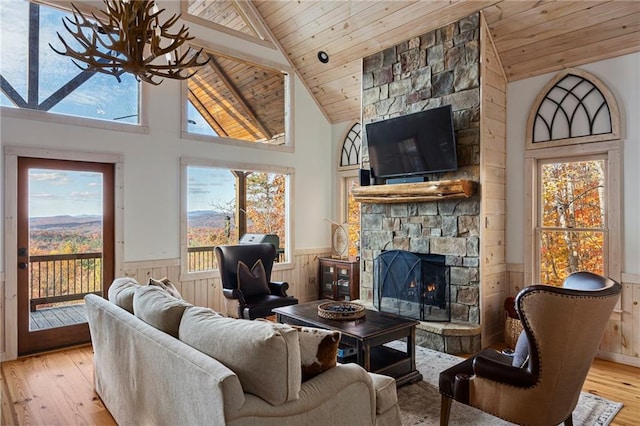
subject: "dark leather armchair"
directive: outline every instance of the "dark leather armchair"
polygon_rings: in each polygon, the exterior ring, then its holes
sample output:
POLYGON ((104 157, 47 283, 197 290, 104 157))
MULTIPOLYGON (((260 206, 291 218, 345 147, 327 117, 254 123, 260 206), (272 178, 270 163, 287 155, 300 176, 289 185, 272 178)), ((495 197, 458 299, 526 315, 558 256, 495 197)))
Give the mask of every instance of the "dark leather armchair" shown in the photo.
POLYGON ((523 335, 517 340, 516 353, 523 350, 528 353, 528 361, 524 367, 512 365, 512 358, 492 349, 486 349, 458 364, 440 373, 439 386, 442 399, 440 425, 448 425, 452 399, 474 407, 513 423, 533 425, 553 425, 561 423, 572 426, 572 413, 576 405, 586 376, 595 356, 607 323, 617 301, 622 288, 620 284, 608 278, 587 272, 578 272, 569 276, 561 287, 538 285, 529 286, 520 291, 516 298, 516 308, 523 323, 523 335))
POLYGON ((286 292, 289 286, 287 282, 272 282, 270 278, 274 261, 277 255, 275 245, 267 243, 256 244, 217 246, 215 251, 222 283, 226 314, 235 317, 249 319, 262 318, 272 315, 273 308, 297 304, 298 300, 292 296, 288 296, 286 292), (245 295, 238 285, 238 265, 241 261, 250 268, 259 260, 261 260, 266 276, 269 292, 266 291, 260 294, 245 295))

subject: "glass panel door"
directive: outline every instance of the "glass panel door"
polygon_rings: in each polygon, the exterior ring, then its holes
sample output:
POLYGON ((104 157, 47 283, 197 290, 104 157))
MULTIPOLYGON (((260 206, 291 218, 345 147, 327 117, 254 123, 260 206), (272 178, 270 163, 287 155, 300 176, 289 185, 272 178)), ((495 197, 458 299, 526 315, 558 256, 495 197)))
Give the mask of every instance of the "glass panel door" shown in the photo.
POLYGON ((113 164, 86 163, 28 158, 19 158, 18 257, 19 329, 19 352, 23 354, 73 344, 81 343, 89 340, 84 298, 88 294, 105 295, 107 285, 113 280, 113 164))
POLYGON ((349 268, 342 267, 338 267, 336 284, 337 288, 337 299, 341 300, 350 301, 350 274, 349 268))

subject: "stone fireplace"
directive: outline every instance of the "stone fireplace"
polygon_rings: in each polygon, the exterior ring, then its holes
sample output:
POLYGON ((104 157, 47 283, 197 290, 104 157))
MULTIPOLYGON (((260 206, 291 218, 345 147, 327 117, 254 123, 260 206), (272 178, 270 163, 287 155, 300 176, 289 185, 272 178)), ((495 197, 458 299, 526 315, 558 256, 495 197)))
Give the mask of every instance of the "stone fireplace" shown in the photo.
MULTIPOLYGON (((485 24, 477 14, 415 38, 363 59, 362 124, 446 105, 452 106, 457 145, 458 169, 452 172, 427 174, 426 179, 430 182, 465 180, 475 183, 474 192, 461 197, 434 197, 428 200, 409 202, 369 199, 361 203, 361 298, 371 305, 384 305, 383 301, 376 300, 378 288, 375 260, 384 252, 399 250, 409 252, 417 256, 438 256, 448 272, 450 293, 447 307, 451 321, 440 318, 435 322, 422 319, 417 329, 417 344, 450 353, 475 352, 502 333, 500 326, 501 303, 504 297, 500 289, 504 284, 504 248, 498 240, 499 250, 485 249, 495 241, 480 242, 482 234, 490 235, 488 228, 495 226, 499 229, 497 235, 504 231, 504 215, 490 213, 486 206, 493 202, 494 194, 481 198, 485 181, 496 180, 488 188, 504 191, 504 181, 487 173, 487 161, 501 162, 504 155, 504 136, 491 134, 491 129, 481 124, 481 107, 490 104, 483 96, 497 92, 496 99, 504 94, 491 87, 485 88, 480 78, 483 56, 485 68, 493 66, 494 55, 490 38, 483 51, 481 34, 488 35, 485 24), (481 296, 482 265, 486 274, 492 268, 498 273, 487 275, 485 296, 481 296), (497 147, 496 155, 481 150, 481 138, 488 147, 497 147), (481 341, 481 334, 488 330, 492 340, 481 341)), ((363 144, 364 168, 368 159, 365 134, 363 144)), ((504 165, 496 164, 495 174, 504 169, 504 165)), ((385 189, 393 193, 395 185, 384 185, 385 189)), ((492 119, 485 116, 483 123, 492 124, 492 119)))

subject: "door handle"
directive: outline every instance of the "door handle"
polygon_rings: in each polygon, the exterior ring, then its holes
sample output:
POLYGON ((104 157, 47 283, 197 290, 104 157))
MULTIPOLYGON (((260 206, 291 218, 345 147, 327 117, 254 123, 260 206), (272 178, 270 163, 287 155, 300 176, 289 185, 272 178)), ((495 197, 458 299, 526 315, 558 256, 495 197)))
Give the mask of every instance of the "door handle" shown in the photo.
POLYGON ((18 264, 18 267, 23 270, 28 268, 28 264, 24 262, 22 262, 18 264))

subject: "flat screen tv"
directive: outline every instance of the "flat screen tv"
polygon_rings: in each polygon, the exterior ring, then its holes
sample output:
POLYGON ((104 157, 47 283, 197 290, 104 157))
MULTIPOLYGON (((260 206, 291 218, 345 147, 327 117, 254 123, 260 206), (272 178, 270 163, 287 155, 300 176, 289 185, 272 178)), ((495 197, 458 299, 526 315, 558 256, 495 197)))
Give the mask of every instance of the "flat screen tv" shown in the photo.
POLYGON ((423 175, 429 173, 457 170, 456 144, 453 123, 452 109, 450 105, 367 124, 366 131, 372 177, 382 178, 405 177, 423 175))

